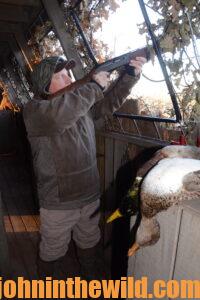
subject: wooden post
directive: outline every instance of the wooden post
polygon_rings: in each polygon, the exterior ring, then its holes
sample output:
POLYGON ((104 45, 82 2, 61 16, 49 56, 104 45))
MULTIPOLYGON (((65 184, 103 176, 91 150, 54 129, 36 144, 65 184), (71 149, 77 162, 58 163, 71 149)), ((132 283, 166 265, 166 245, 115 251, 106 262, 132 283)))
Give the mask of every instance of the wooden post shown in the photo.
POLYGON ((23 36, 22 31, 17 30, 15 33, 15 37, 18 45, 20 49, 26 63, 26 64, 31 72, 32 72, 32 65, 33 55, 31 51, 31 50, 27 44, 27 40, 26 42, 24 35, 23 36))
POLYGON ((23 29, 22 25, 18 24, 14 24, 0 21, 0 33, 3 33, 5 36, 5 32, 6 33, 10 35, 13 35, 15 38, 23 56, 25 60, 26 64, 30 71, 32 71, 32 69, 31 62, 33 58, 33 54, 30 48, 27 44, 27 42, 25 38, 23 33, 23 29))
POLYGON ((20 49, 14 36, 13 36, 11 37, 10 37, 8 42, 9 42, 10 47, 15 56, 18 63, 21 68, 23 73, 28 80, 30 79, 30 75, 28 71, 29 70, 30 70, 27 66, 27 61, 25 61, 24 56, 20 49))
POLYGON ((23 73, 27 79, 30 79, 30 75, 28 71, 29 71, 27 64, 27 63, 24 58, 23 54, 20 49, 15 38, 14 34, 8 33, 1 33, 0 37, 0 41, 7 42, 17 61, 21 68, 23 73))
MULTIPOLYGON (((25 63, 30 72, 31 70, 32 72, 31 60, 32 62, 33 54, 30 48, 27 44, 27 42, 25 38, 23 33, 23 29, 21 25, 17 24, 8 23, 4 22, 0 22, 0 29, 1 37, 3 33, 3 39, 8 33, 9 37, 15 38, 15 45, 17 42, 17 45, 20 49, 20 51, 23 57, 24 57, 25 63)), ((7 39, 8 41, 10 40, 8 39, 7 39)))
POLYGON ((11 97, 11 101, 17 104, 19 104, 18 100, 19 102, 20 100, 20 104, 24 104, 28 102, 30 100, 30 96, 20 77, 18 73, 13 71, 13 66, 8 58, 5 59, 5 64, 6 68, 9 73, 11 78, 9 78, 11 79, 7 78, 7 82, 9 89, 9 94, 11 97), (10 79, 14 82, 14 88, 10 80, 10 79), (16 91, 15 85, 17 88, 17 90, 16 91), (17 94, 19 93, 19 95, 17 94), (19 96, 19 98, 17 97, 19 96), (17 92, 18 90, 18 93, 17 92))
MULTIPOLYGON (((9 94, 11 102, 13 103, 17 97, 16 91, 12 88, 14 87, 12 86, 10 81, 6 73, 7 72, 5 72, 2 70, 1 69, 0 75, 1 79, 4 83, 5 84, 9 94)), ((6 58, 4 58, 4 66, 5 64, 7 68, 7 63, 8 59, 6 58)))
POLYGON ((81 79, 84 75, 84 73, 81 61, 75 48, 74 45, 71 35, 67 32, 65 22, 64 16, 62 11, 60 8, 57 0, 42 0, 44 6, 52 23, 54 29, 56 34, 59 39, 62 46, 65 54, 68 59, 74 59, 76 62, 76 66, 73 70, 74 75, 76 79, 81 79))
POLYGON ((0 37, 0 41, 7 42, 9 47, 14 54, 15 57, 23 72, 26 77, 29 78, 28 69, 27 69, 25 61, 20 49, 19 48, 16 41, 14 36, 12 35, 14 34, 5 34, 1 33, 0 37))

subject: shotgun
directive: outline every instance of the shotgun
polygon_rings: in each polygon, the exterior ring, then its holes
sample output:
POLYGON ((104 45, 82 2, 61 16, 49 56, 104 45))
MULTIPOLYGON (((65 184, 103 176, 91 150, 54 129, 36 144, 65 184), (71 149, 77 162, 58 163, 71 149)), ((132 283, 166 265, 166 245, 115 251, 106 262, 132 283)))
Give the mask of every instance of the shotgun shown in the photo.
POLYGON ((60 95, 64 93, 75 89, 81 86, 82 85, 87 83, 91 81, 93 75, 101 71, 111 72, 124 65, 128 64, 131 59, 135 59, 137 57, 145 57, 149 62, 151 55, 151 53, 149 49, 150 48, 144 47, 135 50, 106 61, 106 62, 100 64, 96 64, 94 68, 85 76, 81 79, 74 82, 68 86, 62 89, 55 93, 48 96, 48 99, 51 99, 60 95))
POLYGON ((95 69, 95 73, 102 71, 112 72, 114 70, 124 65, 128 64, 131 59, 135 59, 137 57, 145 57, 149 62, 150 58, 150 50, 146 47, 142 48, 140 48, 135 50, 119 56, 109 60, 101 64, 97 65, 97 66, 95 69))

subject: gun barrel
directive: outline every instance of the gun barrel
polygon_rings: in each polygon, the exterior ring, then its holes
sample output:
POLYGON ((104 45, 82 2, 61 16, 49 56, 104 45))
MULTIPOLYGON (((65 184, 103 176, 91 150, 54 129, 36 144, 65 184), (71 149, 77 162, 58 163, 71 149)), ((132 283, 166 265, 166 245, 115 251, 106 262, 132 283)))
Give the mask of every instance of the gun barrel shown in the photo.
POLYGON ((96 69, 96 72, 105 71, 110 72, 124 65, 128 64, 130 60, 135 58, 139 56, 144 57, 149 61, 150 59, 150 51, 146 46, 145 48, 141 48, 134 51, 132 51, 114 58, 103 63, 98 65, 96 69))

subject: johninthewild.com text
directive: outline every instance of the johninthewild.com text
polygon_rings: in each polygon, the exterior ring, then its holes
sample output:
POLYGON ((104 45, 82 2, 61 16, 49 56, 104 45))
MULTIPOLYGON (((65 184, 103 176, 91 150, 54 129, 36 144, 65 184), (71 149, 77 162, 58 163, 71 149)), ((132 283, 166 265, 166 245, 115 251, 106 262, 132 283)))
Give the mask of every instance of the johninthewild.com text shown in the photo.
POLYGON ((89 298, 97 299, 102 296, 105 298, 119 298, 130 299, 134 298, 141 299, 162 299, 167 297, 173 299, 200 299, 200 280, 171 280, 167 281, 161 280, 155 280, 151 287, 151 292, 148 288, 148 278, 143 276, 140 280, 133 277, 123 277, 119 280, 94 280, 88 281, 84 280, 79 277, 72 278, 68 278, 65 280, 57 280, 47 276, 45 280, 28 280, 22 277, 18 277, 17 280, 5 280, 0 276, 0 299, 24 299, 22 298, 31 299, 35 299, 42 298, 46 299, 71 298, 71 299, 78 298, 89 298))

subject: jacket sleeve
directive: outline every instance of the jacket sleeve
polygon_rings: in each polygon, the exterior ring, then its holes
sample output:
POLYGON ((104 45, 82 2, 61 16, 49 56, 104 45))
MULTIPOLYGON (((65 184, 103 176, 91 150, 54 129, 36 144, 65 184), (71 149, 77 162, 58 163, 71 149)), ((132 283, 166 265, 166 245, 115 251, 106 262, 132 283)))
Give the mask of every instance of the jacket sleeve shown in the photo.
POLYGON ((79 118, 87 114, 87 113, 94 104, 96 102, 103 98, 103 94, 100 88, 94 83, 87 83, 79 88, 54 98, 50 100, 33 100, 34 103, 30 103, 25 107, 24 112, 24 119, 28 133, 35 131, 46 132, 43 134, 47 134, 47 130, 51 135, 58 131, 71 127, 79 118))
POLYGON ((93 114, 94 120, 97 120, 107 115, 111 115, 112 114, 122 106, 125 101, 127 96, 129 95, 134 84, 136 84, 139 78, 138 76, 133 76, 129 75, 125 72, 123 72, 119 77, 111 86, 105 94, 103 100, 97 103, 93 106, 93 114))

